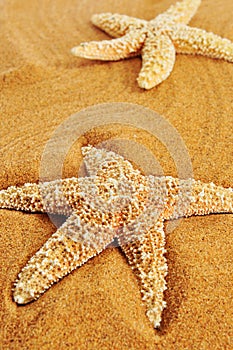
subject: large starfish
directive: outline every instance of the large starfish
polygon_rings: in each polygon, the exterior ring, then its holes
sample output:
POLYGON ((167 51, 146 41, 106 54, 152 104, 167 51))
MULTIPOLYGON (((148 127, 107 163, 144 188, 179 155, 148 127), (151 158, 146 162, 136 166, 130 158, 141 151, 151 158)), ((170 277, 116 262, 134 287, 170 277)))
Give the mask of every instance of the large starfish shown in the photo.
POLYGON ((139 55, 142 55, 142 68, 137 80, 140 87, 146 89, 150 89, 164 81, 170 74, 174 66, 176 53, 189 54, 197 54, 215 58, 224 59, 233 63, 233 42, 205 30, 188 26, 187 25, 199 7, 201 0, 183 0, 170 7, 167 11, 148 21, 131 17, 124 15, 108 13, 96 14, 92 16, 92 23, 116 39, 101 41, 103 42, 94 41, 87 43, 82 43, 71 50, 74 55, 90 59, 114 61, 139 55))
POLYGON ((147 315, 154 327, 159 327, 162 311, 166 304, 163 298, 163 292, 166 288, 165 277, 167 273, 167 264, 164 256, 165 250, 164 221, 194 215, 203 215, 213 213, 233 213, 233 189, 217 186, 212 183, 206 184, 192 179, 184 180, 168 177, 143 176, 139 170, 135 170, 131 163, 116 153, 88 146, 82 148, 86 167, 89 177, 71 178, 38 184, 26 184, 21 187, 12 186, 5 190, 0 190, 0 207, 35 212, 39 211, 43 212, 63 214, 69 216, 64 223, 29 261, 19 274, 14 289, 13 296, 16 303, 25 304, 37 298, 54 283, 91 258, 105 249, 108 244, 116 238, 125 254, 131 267, 137 276, 147 315))

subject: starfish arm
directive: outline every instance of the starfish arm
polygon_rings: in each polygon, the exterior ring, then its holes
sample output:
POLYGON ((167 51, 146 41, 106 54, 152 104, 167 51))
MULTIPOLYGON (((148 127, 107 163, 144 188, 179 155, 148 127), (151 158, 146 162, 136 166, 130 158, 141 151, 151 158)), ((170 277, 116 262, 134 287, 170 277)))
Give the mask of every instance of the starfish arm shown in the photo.
POLYGON ((142 28, 147 22, 147 21, 136 18, 118 14, 108 13, 102 13, 100 14, 96 14, 92 16, 91 20, 93 24, 111 36, 117 38, 126 34, 130 29, 133 26, 137 28, 142 28))
POLYGON ((200 181, 194 181, 193 184, 191 199, 190 204, 184 216, 197 215, 204 215, 214 213, 233 213, 233 188, 225 188, 221 186, 218 186, 212 183, 207 184, 200 181))
POLYGON ((116 231, 110 227, 104 227, 95 224, 93 226, 90 220, 83 221, 74 212, 61 227, 48 240, 36 254, 29 260, 27 264, 18 275, 18 279, 15 284, 13 295, 14 301, 19 304, 25 304, 36 299, 49 288, 54 283, 58 281, 77 267, 82 265, 88 260, 101 252, 113 239, 116 231))
POLYGON ((164 179, 166 179, 169 200, 167 204, 167 208, 171 208, 165 213, 165 218, 169 220, 172 219, 176 219, 180 217, 186 217, 194 215, 205 215, 215 213, 233 213, 233 188, 225 188, 221 186, 218 186, 212 183, 204 183, 200 181, 196 181, 192 179, 186 180, 181 180, 168 177, 164 179))
POLYGON ((192 18, 195 14, 198 8, 201 3, 201 0, 182 0, 184 1, 180 1, 175 4, 170 6, 165 12, 155 18, 152 22, 157 23, 161 23, 161 22, 166 24, 177 23, 182 23, 187 24, 192 18))
POLYGON ((122 59, 131 57, 139 54, 139 52, 145 40, 146 35, 143 31, 139 30, 131 31, 122 37, 116 39, 100 41, 94 41, 85 43, 81 43, 80 45, 75 47, 71 49, 71 53, 76 56, 97 60, 101 60, 116 61, 122 59))
MULTIPOLYGON (((0 208, 12 209, 28 211, 35 212, 39 211, 44 213, 46 210, 43 203, 43 197, 41 192, 41 188, 40 184, 30 183, 25 183, 22 187, 16 186, 11 186, 4 190, 0 190, 0 208)), ((54 189, 56 186, 54 182, 54 189)))
POLYGON ((166 304, 163 298, 163 293, 166 288, 166 284, 165 277, 167 273, 167 267, 166 260, 164 256, 165 250, 165 239, 163 222, 160 218, 154 226, 148 229, 140 229, 140 225, 135 229, 135 225, 132 225, 132 231, 130 226, 126 227, 118 238, 120 245, 126 256, 128 261, 138 280, 142 296, 142 299, 146 307, 146 314, 155 328, 160 325, 162 312, 166 304))
MULTIPOLYGON (((122 163, 122 161, 126 162, 121 156, 113 152, 109 151, 105 149, 99 149, 94 147, 90 145, 87 146, 83 147, 82 148, 82 154, 84 158, 84 162, 86 170, 89 176, 95 176, 99 173, 98 172, 102 170, 103 166, 105 166, 113 162, 117 167, 117 163, 122 163)), ((129 167, 133 168, 132 167, 131 163, 127 162, 129 166, 129 167)))
POLYGON ((134 169, 131 163, 120 155, 115 153, 115 152, 104 149, 98 149, 94 147, 90 146, 85 146, 87 147, 82 147, 82 153, 84 158, 84 162, 87 172, 89 176, 97 176, 103 179, 109 178, 110 177, 119 180, 120 176, 125 172, 129 173, 131 176, 134 175, 139 174, 139 171, 134 169))
POLYGON ((233 42, 227 39, 217 35, 211 32, 207 32, 204 30, 197 28, 190 27, 183 25, 176 25, 170 35, 171 39, 173 42, 177 52, 185 54, 197 54, 213 58, 223 59, 230 62, 233 62, 233 42))
POLYGON ((175 49, 169 37, 165 35, 161 35, 157 37, 151 35, 147 38, 144 46, 142 50, 142 68, 138 77, 137 80, 140 87, 146 89, 150 89, 159 84, 167 78, 170 74, 173 68, 175 61, 175 49))
POLYGON ((62 180, 57 180, 36 184, 27 183, 20 187, 14 186, 9 186, 6 190, 0 190, 0 208, 20 210, 34 212, 43 212, 57 214, 70 215, 73 210, 79 206, 79 204, 85 200, 85 191, 87 192, 91 190, 92 182, 92 178, 83 177, 85 178, 70 178, 62 180))

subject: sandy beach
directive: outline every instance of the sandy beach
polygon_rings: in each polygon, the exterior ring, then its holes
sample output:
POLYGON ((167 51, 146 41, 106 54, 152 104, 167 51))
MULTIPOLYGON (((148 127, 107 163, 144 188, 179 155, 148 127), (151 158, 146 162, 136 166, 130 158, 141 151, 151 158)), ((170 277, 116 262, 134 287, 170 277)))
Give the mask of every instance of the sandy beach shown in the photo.
MULTIPOLYGON (((233 147, 233 96, 233 63, 198 56, 177 55, 175 66, 169 78, 159 86, 147 91, 139 88, 136 81, 141 65, 141 57, 115 62, 92 61, 75 57, 70 54, 70 48, 84 41, 109 39, 109 37, 90 23, 91 14, 105 12, 121 13, 148 20, 166 10, 175 0, 122 0, 117 2, 112 0, 48 1, 0 1, 0 93, 0 116, 1 120, 0 145, 1 160, 0 177, 0 190, 12 185, 21 185, 27 182, 39 182, 41 174, 41 160, 46 146, 56 130, 72 115, 97 104, 119 102, 137 104, 146 107, 162 116, 176 131, 184 143, 190 158, 194 178, 226 187, 233 187, 233 147)), ((8 210, 0 210, 0 296, 0 320, 1 326, 0 349, 25 349, 126 350, 233 349, 233 256, 232 233, 233 215, 214 215, 182 219, 174 230, 166 235, 166 256, 168 265, 167 288, 165 295, 167 306, 163 313, 160 329, 154 330, 146 316, 136 279, 120 249, 113 245, 53 286, 36 301, 24 306, 18 306, 13 302, 11 290, 19 272, 29 259, 56 230, 56 224, 45 214, 33 214, 8 210)), ((98 145, 109 140, 109 147, 118 152, 118 146, 113 141, 118 138, 135 142, 146 148, 165 175, 178 176, 174 160, 164 145, 148 132, 126 124, 122 115, 122 125, 96 126, 87 130, 72 144, 65 158, 62 170, 62 177, 76 176, 82 163, 81 146, 89 144, 98 145)), ((233 29, 232 22, 233 0, 203 0, 190 25, 211 31, 233 41, 233 29)), ((145 162, 143 154, 124 149, 136 166, 142 167, 146 174, 155 173, 159 170, 152 162, 145 162)), ((48 166, 48 173, 55 167, 52 159, 48 166)))

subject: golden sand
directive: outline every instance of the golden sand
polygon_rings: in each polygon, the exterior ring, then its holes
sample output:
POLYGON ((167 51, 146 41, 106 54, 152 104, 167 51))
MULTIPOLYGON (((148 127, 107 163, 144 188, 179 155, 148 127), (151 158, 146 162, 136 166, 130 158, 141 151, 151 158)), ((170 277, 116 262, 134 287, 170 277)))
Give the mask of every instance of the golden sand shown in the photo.
MULTIPOLYGON (((135 81, 141 65, 140 58, 108 63, 79 59, 70 55, 70 48, 83 41, 108 39, 106 35, 90 24, 91 14, 103 12, 115 12, 146 19, 167 9, 174 2, 170 0, 136 0, 133 7, 131 1, 60 1, 52 2, 47 0, 35 2, 12 0, 1 4, 0 18, 1 22, 0 45, 1 166, 0 179, 1 189, 9 186, 38 181, 41 157, 46 144, 57 127, 72 114, 88 106, 106 102, 130 102, 145 106, 164 116, 177 130, 183 139, 189 152, 195 178, 231 188, 233 171, 232 150, 233 65, 226 62, 195 56, 178 55, 175 69, 167 81, 150 91, 142 91, 135 81)), ((160 331, 155 331, 146 317, 137 283, 122 253, 116 247, 111 247, 54 286, 37 301, 19 308, 12 300, 12 284, 20 270, 56 229, 45 214, 29 214, 6 210, 0 210, 1 236, 1 272, 0 276, 1 294, 0 318, 1 328, 1 348, 6 349, 55 349, 59 348, 80 349, 151 349, 232 349, 233 325, 232 227, 233 215, 217 215, 184 219, 166 239, 168 269, 166 298, 167 306, 164 312, 160 331)), ((96 144, 111 137, 119 136, 137 140, 151 151, 160 163, 166 175, 177 176, 173 161, 162 145, 144 132, 136 132, 133 127, 95 128, 79 139, 68 155, 65 163, 64 172, 66 176, 76 175, 81 159, 80 145, 89 143, 96 144)), ((233 4, 231 0, 214 1, 204 0, 197 14, 189 23, 233 40, 232 16, 233 4)), ((136 154, 135 159, 140 165, 140 154, 136 154)))

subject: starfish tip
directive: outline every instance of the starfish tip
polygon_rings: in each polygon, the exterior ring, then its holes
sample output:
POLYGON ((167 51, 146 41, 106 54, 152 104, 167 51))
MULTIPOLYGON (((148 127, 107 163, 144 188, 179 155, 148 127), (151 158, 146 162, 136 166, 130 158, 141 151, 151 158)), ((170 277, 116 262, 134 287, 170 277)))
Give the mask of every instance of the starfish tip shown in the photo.
POLYGON ((93 14, 91 18, 91 21, 94 25, 97 21, 98 23, 98 20, 100 16, 99 14, 93 14))
POLYGON ((149 90, 155 86, 155 84, 153 83, 154 82, 150 83, 143 78, 141 78, 140 74, 139 77, 136 79, 140 88, 147 90, 149 90))
POLYGON ((75 56, 79 55, 77 54, 78 52, 77 47, 73 47, 70 51, 72 55, 73 54, 75 56))
POLYGON ((97 26, 104 20, 105 20, 109 19, 112 15, 112 13, 108 12, 106 13, 93 14, 91 18, 91 22, 95 25, 97 26))
POLYGON ((34 298, 30 293, 31 292, 27 292, 22 290, 20 292, 16 289, 13 296, 13 299, 17 304, 22 305, 26 304, 30 302, 35 299, 34 298))
POLYGON ((83 157, 86 157, 88 153, 89 153, 95 148, 93 146, 89 144, 90 145, 84 146, 82 147, 81 150, 83 157))

